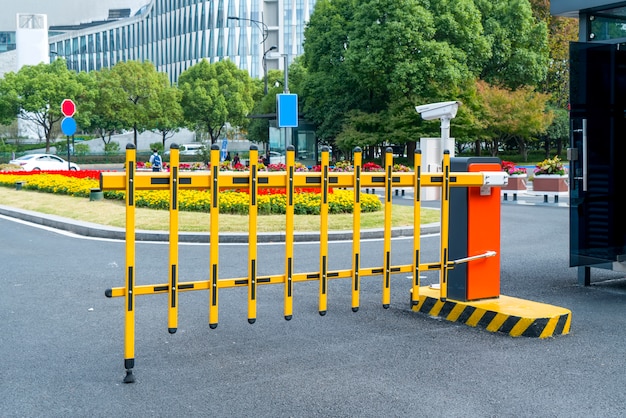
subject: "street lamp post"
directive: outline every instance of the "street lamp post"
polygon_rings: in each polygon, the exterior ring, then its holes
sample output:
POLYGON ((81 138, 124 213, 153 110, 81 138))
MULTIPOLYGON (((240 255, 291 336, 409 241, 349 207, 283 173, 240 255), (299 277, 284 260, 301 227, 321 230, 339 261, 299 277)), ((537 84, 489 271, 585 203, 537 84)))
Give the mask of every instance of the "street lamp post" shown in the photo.
POLYGON ((268 35, 268 26, 262 21, 252 19, 244 18, 233 16, 228 16, 227 19, 229 20, 248 21, 255 24, 262 33, 263 37, 261 42, 260 42, 263 46, 263 52, 262 61, 264 76, 264 93, 266 96, 268 92, 267 79, 267 75, 266 54, 273 50, 277 50, 278 47, 274 45, 269 48, 270 49, 265 50, 265 43, 267 39, 268 35))
POLYGON ((276 50, 278 50, 278 47, 276 45, 272 45, 269 49, 264 52, 263 57, 263 61, 264 81, 264 95, 268 95, 268 87, 267 68, 266 55, 270 52, 276 50))

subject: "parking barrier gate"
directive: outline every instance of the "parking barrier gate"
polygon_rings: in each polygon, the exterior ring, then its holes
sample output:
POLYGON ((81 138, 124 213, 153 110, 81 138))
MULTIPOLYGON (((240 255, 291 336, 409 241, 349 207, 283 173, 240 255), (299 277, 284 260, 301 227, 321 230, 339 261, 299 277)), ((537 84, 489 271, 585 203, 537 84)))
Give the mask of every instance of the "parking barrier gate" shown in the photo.
POLYGON ((492 254, 475 255, 459 260, 448 260, 450 187, 502 186, 507 181, 504 172, 451 172, 449 151, 444 152, 442 173, 421 173, 421 152, 415 151, 415 172, 393 172, 393 153, 391 148, 387 148, 384 159, 384 172, 363 172, 362 167, 362 152, 360 148, 354 148, 354 172, 331 172, 329 164, 329 147, 322 147, 320 172, 295 172, 295 147, 288 146, 285 172, 258 171, 258 146, 250 146, 250 165, 248 171, 220 171, 220 146, 213 143, 210 152, 210 170, 203 172, 181 172, 179 164, 179 146, 171 144, 170 172, 137 172, 136 149, 132 143, 126 146, 125 172, 102 172, 100 180, 101 191, 125 191, 126 217, 126 258, 124 286, 107 289, 104 294, 108 297, 125 297, 124 365, 126 370, 124 383, 134 382, 136 296, 168 293, 168 331, 173 334, 177 331, 179 292, 209 290, 208 322, 211 329, 217 328, 219 316, 219 293, 221 289, 247 286, 248 323, 255 323, 257 310, 257 289, 259 285, 280 284, 284 286, 284 319, 291 320, 293 312, 293 287, 296 282, 319 281, 319 314, 323 316, 327 312, 328 280, 346 278, 351 279, 351 302, 353 312, 359 311, 360 279, 369 276, 382 276, 382 304, 385 309, 390 305, 391 274, 408 273, 412 274, 411 305, 416 306, 419 302, 420 272, 439 270, 440 298, 445 301, 447 294, 447 273, 455 264, 468 262, 492 254), (136 285, 135 253, 135 195, 138 190, 169 190, 170 197, 169 246, 168 282, 148 285, 136 285), (197 189, 210 191, 210 273, 208 280, 182 281, 178 278, 179 211, 179 193, 180 189, 197 189), (219 234, 219 208, 220 190, 249 189, 249 229, 248 276, 241 278, 218 278, 219 234), (258 193, 259 188, 285 189, 286 195, 285 268, 283 273, 258 277, 257 243, 258 193), (318 272, 294 273, 294 196, 296 188, 320 188, 320 248, 318 272), (351 269, 332 271, 328 270, 329 208, 329 192, 330 188, 350 188, 354 190, 352 264, 351 269), (384 189, 384 226, 382 267, 361 268, 360 227, 362 188, 384 189), (414 192, 413 226, 414 230, 412 263, 407 265, 391 265, 391 208, 393 188, 412 188, 414 192), (420 263, 420 224, 421 208, 420 192, 422 187, 441 187, 441 218, 440 261, 433 263, 420 263))

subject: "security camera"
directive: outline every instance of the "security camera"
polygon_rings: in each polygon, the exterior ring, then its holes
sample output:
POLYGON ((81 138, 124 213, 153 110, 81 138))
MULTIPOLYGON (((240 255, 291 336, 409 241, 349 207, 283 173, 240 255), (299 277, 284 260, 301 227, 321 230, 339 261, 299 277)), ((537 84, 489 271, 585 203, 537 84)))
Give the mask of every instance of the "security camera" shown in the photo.
POLYGON ((416 111, 421 114, 422 118, 425 120, 431 120, 440 118, 451 119, 455 117, 457 112, 458 107, 461 102, 455 101, 450 101, 446 102, 441 102, 428 104, 415 107, 416 111))

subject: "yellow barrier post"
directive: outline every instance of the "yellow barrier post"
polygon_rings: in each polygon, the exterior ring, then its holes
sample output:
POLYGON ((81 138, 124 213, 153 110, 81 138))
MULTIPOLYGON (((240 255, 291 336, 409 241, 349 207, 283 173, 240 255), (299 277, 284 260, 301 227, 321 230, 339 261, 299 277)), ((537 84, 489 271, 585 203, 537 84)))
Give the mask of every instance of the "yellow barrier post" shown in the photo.
POLYGON ((134 144, 128 144, 126 147, 126 159, 125 163, 126 171, 126 186, 125 190, 126 216, 126 260, 125 283, 125 303, 126 307, 125 316, 125 340, 124 351, 126 375, 124 379, 124 383, 131 383, 135 381, 132 369, 134 368, 135 323, 135 295, 134 291, 135 283, 135 189, 134 182, 136 163, 136 150, 134 144))
POLYGON ((449 150, 445 150, 443 156, 443 181, 441 195, 441 218, 440 245, 441 243, 440 260, 441 264, 440 271, 440 297, 441 301, 445 301, 447 298, 448 261, 449 231, 449 217, 450 195, 450 154, 449 150))
POLYGON ((178 315, 178 259, 179 227, 178 186, 179 164, 179 146, 176 144, 171 144, 170 149, 170 211, 169 234, 169 281, 168 304, 168 331, 171 335, 177 331, 178 315))
POLYGON ((352 311, 357 313, 360 303, 360 227, 361 205, 361 183, 362 153, 361 148, 357 147, 354 150, 353 162, 354 190, 353 225, 352 265, 352 311))
POLYGON ((391 227, 393 183, 393 150, 390 146, 385 149, 384 161, 385 179, 385 187, 384 191, 385 195, 384 202, 384 235, 383 239, 384 243, 384 269, 382 305, 385 309, 389 308, 390 302, 390 287, 391 265, 391 227))
POLYGON ((413 256, 413 266, 414 266, 412 283, 413 283, 411 294, 411 305, 416 307, 419 303, 420 271, 420 263, 421 213, 421 161, 422 159, 421 150, 415 150, 414 159, 414 164, 415 168, 414 175, 414 223, 413 256))
POLYGON ((209 325, 211 329, 215 329, 218 325, 219 316, 218 309, 218 299, 219 295, 218 282, 219 241, 219 190, 220 156, 220 148, 218 144, 212 144, 210 152, 211 187, 210 224, 210 258, 209 319, 209 325))
POLYGON ((285 242, 285 258, 286 262, 285 267, 284 306, 284 318, 291 321, 293 313, 293 269, 294 247, 294 218, 295 192, 294 183, 295 161, 295 148, 292 144, 287 147, 286 172, 286 182, 287 186, 286 191, 286 219, 285 242))
POLYGON ((328 186, 329 182, 328 178, 329 174, 329 146, 323 146, 321 156, 321 179, 320 202, 320 266, 319 313, 323 317, 327 311, 328 261, 328 195, 329 191, 328 186))
POLYGON ((248 250, 248 321, 251 325, 256 321, 257 299, 257 225, 258 205, 257 198, 258 186, 257 181, 258 159, 258 147, 251 144, 250 148, 249 195, 249 227, 248 250))

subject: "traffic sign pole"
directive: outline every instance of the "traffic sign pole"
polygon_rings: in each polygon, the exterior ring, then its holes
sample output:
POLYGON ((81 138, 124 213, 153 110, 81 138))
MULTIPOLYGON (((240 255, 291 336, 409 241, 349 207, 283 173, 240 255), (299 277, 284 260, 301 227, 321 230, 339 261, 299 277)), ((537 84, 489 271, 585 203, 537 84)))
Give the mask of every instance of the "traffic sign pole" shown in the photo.
POLYGON ((71 170, 71 164, 70 135, 73 139, 73 136, 76 130, 76 123, 73 117, 76 111, 76 106, 74 102, 70 99, 64 99, 61 104, 61 111, 65 117, 61 123, 61 127, 63 132, 67 138, 67 150, 68 170, 71 170))

